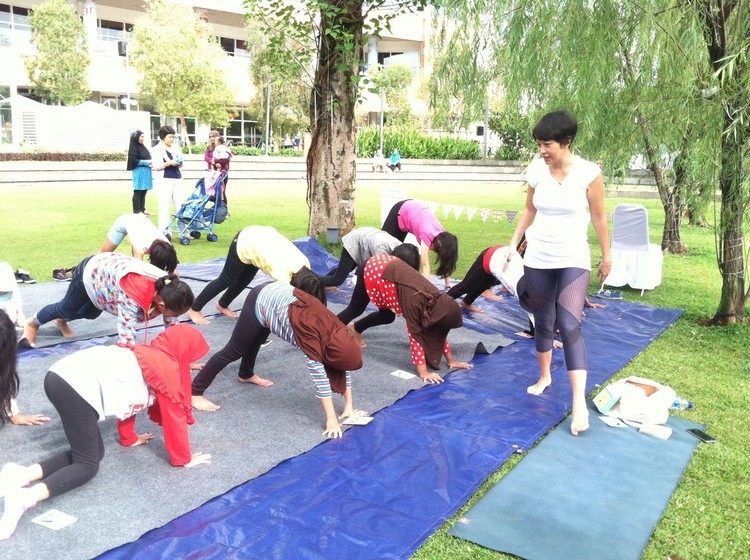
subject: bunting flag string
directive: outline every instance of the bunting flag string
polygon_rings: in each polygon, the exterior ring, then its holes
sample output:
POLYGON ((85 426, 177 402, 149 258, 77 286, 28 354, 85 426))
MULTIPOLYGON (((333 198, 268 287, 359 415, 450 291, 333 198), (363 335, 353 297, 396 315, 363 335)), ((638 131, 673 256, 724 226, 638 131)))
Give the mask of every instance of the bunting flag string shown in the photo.
MULTIPOLYGON (((426 207, 435 215, 442 214, 442 218, 446 220, 452 215, 455 220, 460 220, 465 213, 467 220, 471 222, 478 213, 481 218, 483 223, 487 223, 491 216, 493 223, 499 223, 504 215, 508 223, 512 225, 521 211, 519 210, 511 210, 473 207, 454 204, 448 204, 435 201, 431 201, 419 199, 413 199, 426 207)), ((612 215, 608 213, 607 217, 611 221, 612 215)))

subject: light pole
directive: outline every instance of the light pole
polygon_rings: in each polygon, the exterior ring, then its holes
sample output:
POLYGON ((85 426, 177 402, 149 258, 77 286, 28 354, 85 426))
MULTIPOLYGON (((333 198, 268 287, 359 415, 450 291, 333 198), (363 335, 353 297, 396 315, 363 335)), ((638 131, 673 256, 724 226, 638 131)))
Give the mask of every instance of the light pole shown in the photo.
POLYGON ((270 132, 271 128, 270 123, 270 110, 271 88, 271 84, 270 81, 267 85, 266 106, 266 112, 265 135, 265 154, 267 157, 269 152, 270 138, 270 132))
POLYGON ((379 145, 381 156, 383 155, 384 129, 384 121, 385 99, 385 90, 381 90, 380 95, 381 106, 380 107, 380 140, 379 145))

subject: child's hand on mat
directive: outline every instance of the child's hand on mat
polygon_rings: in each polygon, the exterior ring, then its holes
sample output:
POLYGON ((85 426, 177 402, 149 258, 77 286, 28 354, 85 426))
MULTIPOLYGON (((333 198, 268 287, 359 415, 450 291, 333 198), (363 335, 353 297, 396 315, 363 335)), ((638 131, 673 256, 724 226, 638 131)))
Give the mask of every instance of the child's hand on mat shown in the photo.
POLYGON ((426 370, 424 374, 420 372, 420 377, 425 383, 434 384, 438 384, 444 382, 444 379, 438 374, 434 372, 427 372, 426 370))
POLYGON ((137 441, 130 446, 131 447, 139 446, 140 445, 145 444, 154 439, 154 435, 150 433, 144 433, 142 434, 137 434, 137 441))
POLYGON ((473 368, 473 365, 467 362, 463 362, 451 360, 447 360, 447 364, 449 368, 460 369, 468 369, 473 368))
POLYGON ((23 414, 18 414, 10 417, 11 424, 22 426, 35 426, 42 425, 50 420, 50 418, 42 414, 33 414, 29 415, 23 414))
POLYGON ((340 423, 336 419, 326 420, 326 429, 322 435, 329 438, 342 438, 343 432, 340 423))
POLYGON ((184 467, 193 467, 202 464, 207 464, 211 462, 211 455, 206 453, 197 452, 192 454, 192 457, 190 462, 184 465, 184 467))

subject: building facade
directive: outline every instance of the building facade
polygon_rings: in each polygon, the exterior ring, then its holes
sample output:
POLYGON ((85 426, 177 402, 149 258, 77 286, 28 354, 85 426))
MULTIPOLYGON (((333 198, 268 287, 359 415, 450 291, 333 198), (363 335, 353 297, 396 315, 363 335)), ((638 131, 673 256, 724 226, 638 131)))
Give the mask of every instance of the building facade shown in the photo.
MULTIPOLYGON (((83 20, 91 62, 88 75, 88 84, 92 93, 90 101, 116 111, 142 111, 137 84, 138 76, 128 63, 127 53, 134 26, 144 10, 143 0, 69 0, 83 20)), ((207 23, 228 57, 227 83, 235 92, 237 109, 225 131, 226 138, 234 144, 257 145, 262 135, 253 116, 245 108, 257 93, 249 78, 249 58, 242 0, 172 0, 194 10, 207 23)), ((24 132, 17 115, 13 119, 12 98, 17 95, 33 98, 30 81, 24 66, 24 58, 33 52, 29 15, 35 6, 42 4, 44 0, 13 0, 0 3, 0 58, 2 65, 0 76, 0 121, 2 125, 2 142, 16 144, 24 140, 24 132)), ((370 39, 365 50, 366 65, 397 63, 409 66, 417 77, 425 68, 427 35, 424 15, 408 14, 395 19, 390 34, 380 39, 370 39)), ((187 134, 192 142, 203 142, 207 135, 208 127, 187 118, 187 134)), ((152 137, 165 120, 163 116, 150 114, 150 125, 152 137)), ((380 110, 379 101, 364 104, 364 110, 376 114, 380 110)), ((182 136, 181 123, 176 119, 166 119, 182 136)))

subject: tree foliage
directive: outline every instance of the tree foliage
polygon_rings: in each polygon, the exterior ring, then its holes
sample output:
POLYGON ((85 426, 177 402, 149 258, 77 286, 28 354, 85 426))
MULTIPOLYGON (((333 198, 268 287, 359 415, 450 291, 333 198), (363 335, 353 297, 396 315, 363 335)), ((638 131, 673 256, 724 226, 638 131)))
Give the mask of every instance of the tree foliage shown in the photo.
POLYGON ((300 64, 305 67, 307 61, 314 61, 313 86, 310 105, 310 129, 312 137, 307 158, 308 202, 310 209, 309 234, 316 236, 335 224, 345 233, 355 226, 356 141, 355 108, 361 80, 359 69, 364 63, 363 52, 368 37, 378 35, 401 10, 422 9, 428 0, 410 0, 384 10, 377 10, 387 4, 386 0, 379 0, 366 4, 361 0, 244 0, 251 19, 259 21, 268 34, 270 50, 277 52, 275 65, 300 64), (290 42, 294 47, 291 53, 288 46, 290 42))
MULTIPOLYGON (((257 115, 259 126, 265 129, 267 95, 266 87, 271 84, 271 130, 278 146, 285 136, 294 134, 307 129, 309 125, 309 107, 312 84, 312 72, 308 58, 298 60, 289 64, 290 56, 279 57, 281 50, 277 48, 271 48, 271 38, 264 30, 259 20, 248 20, 246 26, 248 39, 247 48, 251 58, 250 77, 258 93, 251 101, 248 107, 251 113, 257 115)), ((289 37, 284 37, 284 48, 286 53, 299 53, 298 43, 289 37)), ((305 50, 310 49, 311 38, 306 37, 305 50)))
POLYGON ((372 92, 385 95, 387 109, 387 126, 407 126, 413 124, 414 118, 412 113, 409 95, 409 88, 413 81, 413 74, 411 69, 404 65, 393 64, 387 67, 380 65, 373 69, 368 69, 369 88, 372 92))
POLYGON ((684 209, 721 190, 717 247, 723 279, 722 297, 716 319, 743 315, 747 296, 744 289, 745 266, 742 253, 742 223, 747 201, 747 177, 741 163, 747 148, 747 83, 748 13, 746 0, 706 0, 676 4, 667 0, 644 0, 637 2, 566 0, 561 2, 458 0, 448 3, 447 12, 472 28, 480 38, 475 49, 491 49, 495 71, 502 77, 508 101, 533 117, 555 108, 568 108, 577 115, 581 126, 574 147, 592 159, 603 159, 608 170, 626 166, 634 155, 642 153, 655 178, 666 216, 662 247, 676 252, 684 249, 679 236, 684 209))
POLYGON ((145 13, 134 23, 134 39, 129 46, 130 62, 139 74, 139 93, 159 112, 167 115, 180 117, 186 130, 184 119, 188 115, 210 125, 223 126, 228 122, 228 110, 234 106, 234 92, 226 85, 224 63, 227 55, 209 31, 206 23, 200 20, 192 8, 167 0, 147 0, 145 13))
POLYGON ((90 64, 84 27, 73 6, 64 0, 48 0, 34 9, 29 18, 32 30, 31 40, 36 52, 25 60, 25 66, 35 93, 47 104, 77 105, 89 99, 91 93, 88 87, 87 72, 90 64))

